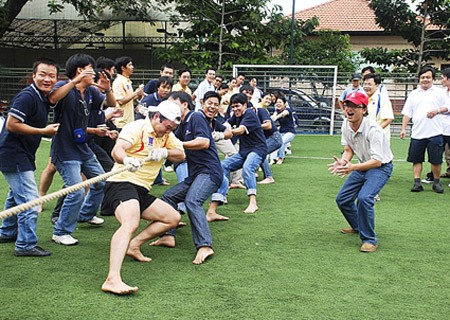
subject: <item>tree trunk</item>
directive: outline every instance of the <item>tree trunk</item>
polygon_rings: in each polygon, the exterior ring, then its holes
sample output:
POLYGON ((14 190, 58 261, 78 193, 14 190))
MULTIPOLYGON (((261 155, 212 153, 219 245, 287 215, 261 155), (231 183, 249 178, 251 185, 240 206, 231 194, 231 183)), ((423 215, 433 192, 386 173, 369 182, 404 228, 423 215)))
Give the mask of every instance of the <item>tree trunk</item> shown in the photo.
POLYGON ((20 12, 25 4, 29 1, 27 0, 7 0, 5 4, 0 9, 0 37, 3 36, 3 35, 12 22, 20 12))

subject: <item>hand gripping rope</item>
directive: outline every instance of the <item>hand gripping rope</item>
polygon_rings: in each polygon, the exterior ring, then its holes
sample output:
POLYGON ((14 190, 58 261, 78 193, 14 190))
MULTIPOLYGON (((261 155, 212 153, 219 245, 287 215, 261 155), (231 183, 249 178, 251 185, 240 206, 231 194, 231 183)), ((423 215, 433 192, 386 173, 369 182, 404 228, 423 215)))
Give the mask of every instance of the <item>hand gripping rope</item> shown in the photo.
MULTIPOLYGON (((132 166, 129 165, 122 168, 112 171, 103 174, 96 177, 92 178, 71 186, 52 193, 38 198, 14 207, 8 209, 0 212, 0 219, 15 215, 21 212, 43 204, 65 195, 84 188, 91 185, 101 181, 105 180, 110 177, 128 170, 132 166)), ((141 164, 150 160, 150 158, 146 156, 141 162, 141 164)))

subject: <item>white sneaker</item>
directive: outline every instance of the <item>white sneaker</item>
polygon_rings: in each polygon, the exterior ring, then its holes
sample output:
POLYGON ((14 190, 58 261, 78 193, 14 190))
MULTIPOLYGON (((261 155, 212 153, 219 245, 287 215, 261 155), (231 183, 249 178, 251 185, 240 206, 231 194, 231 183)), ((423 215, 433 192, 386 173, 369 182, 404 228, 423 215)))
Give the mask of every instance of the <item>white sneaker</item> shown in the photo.
POLYGON ((66 234, 68 235, 56 236, 58 235, 53 235, 52 237, 52 241, 54 241, 56 243, 68 246, 74 245, 78 244, 79 241, 71 236, 70 234, 66 234))
POLYGON ((104 223, 104 219, 96 216, 93 217, 93 218, 87 221, 86 222, 93 225, 102 225, 104 223))
POLYGON ((164 166, 164 171, 169 172, 173 172, 174 170, 172 166, 164 166))

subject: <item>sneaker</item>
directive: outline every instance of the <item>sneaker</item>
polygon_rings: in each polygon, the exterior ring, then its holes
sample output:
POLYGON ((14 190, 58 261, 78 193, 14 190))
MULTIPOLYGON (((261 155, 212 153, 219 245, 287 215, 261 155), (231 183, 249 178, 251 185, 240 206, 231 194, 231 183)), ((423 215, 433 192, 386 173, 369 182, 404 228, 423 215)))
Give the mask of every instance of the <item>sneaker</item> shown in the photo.
POLYGON ((287 155, 291 155, 292 153, 291 149, 289 147, 285 149, 285 154, 287 155))
POLYGON ((419 192, 424 191, 423 186, 419 183, 415 183, 411 189, 411 192, 419 192))
POLYGON ((10 238, 0 235, 0 243, 4 243, 15 242, 17 239, 17 237, 14 237, 10 238))
POLYGON ((77 245, 79 241, 71 236, 70 234, 66 234, 68 235, 56 236, 58 235, 53 235, 52 237, 52 241, 54 241, 56 243, 61 244, 67 246, 77 245))
POLYGON ((164 171, 169 172, 173 172, 174 170, 172 166, 164 166, 164 171))
POLYGON ((344 234, 356 234, 359 232, 350 227, 347 227, 345 228, 340 229, 340 232, 344 234))
POLYGON ((275 179, 274 181, 273 177, 267 177, 269 178, 265 178, 264 180, 257 182, 257 184, 270 184, 275 183, 275 179))
POLYGON ((87 221, 86 222, 92 225, 102 225, 104 223, 104 219, 96 216, 93 217, 93 218, 87 221))
POLYGON ((426 179, 422 179, 421 181, 422 183, 431 184, 434 180, 434 178, 432 177, 427 177, 426 179))
POLYGON ((34 248, 27 250, 15 250, 14 252, 14 256, 33 256, 37 257, 48 256, 52 254, 51 251, 45 250, 42 248, 38 246, 35 246, 34 248))
POLYGON ((437 192, 435 193, 440 193, 440 194, 444 193, 444 190, 440 183, 434 183, 432 187, 433 191, 437 192))
POLYGON ((271 161, 270 159, 269 165, 274 165, 276 162, 276 160, 272 159, 271 161))
POLYGON ((375 203, 376 202, 379 202, 381 199, 378 193, 374 198, 375 203))

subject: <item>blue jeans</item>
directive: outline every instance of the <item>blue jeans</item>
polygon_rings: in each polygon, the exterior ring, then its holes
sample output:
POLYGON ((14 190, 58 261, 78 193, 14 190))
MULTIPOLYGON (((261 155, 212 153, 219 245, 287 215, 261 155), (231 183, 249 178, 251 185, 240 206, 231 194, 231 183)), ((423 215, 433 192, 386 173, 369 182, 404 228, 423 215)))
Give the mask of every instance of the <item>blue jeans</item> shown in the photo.
POLYGON ((260 166, 263 159, 262 156, 254 152, 250 152, 245 159, 239 152, 221 161, 221 165, 224 173, 224 177, 221 185, 217 192, 213 194, 212 199, 214 201, 218 201, 223 202, 225 198, 228 191, 228 185, 230 173, 237 170, 241 168, 243 169, 243 175, 244 183, 247 189, 247 195, 256 195, 256 179, 255 174, 258 167, 260 166))
POLYGON ((278 149, 278 151, 271 154, 271 159, 275 159, 279 158, 284 159, 285 157, 285 153, 286 145, 290 142, 295 138, 295 134, 291 132, 284 132, 286 133, 281 133, 283 145, 278 149))
MULTIPOLYGON (((199 174, 190 186, 186 182, 181 182, 166 191, 163 195, 161 199, 176 208, 178 203, 184 201, 191 223, 192 234, 194 243, 197 249, 201 247, 212 247, 212 237, 209 226, 203 206, 206 200, 216 191, 218 187, 211 179, 209 174, 199 174)), ((172 229, 165 233, 174 236, 176 235, 176 229, 172 229)))
MULTIPOLYGON (((178 183, 183 182, 188 176, 188 165, 186 161, 184 161, 176 166, 175 170, 177 178, 178 183)), ((178 203, 178 210, 183 212, 186 213, 187 211, 186 207, 183 200, 183 202, 178 203)))
POLYGON ((374 197, 378 194, 389 179, 392 173, 393 167, 393 163, 387 163, 378 168, 374 168, 367 171, 352 171, 339 192, 336 198, 337 205, 343 214, 345 218, 351 227, 358 232, 360 237, 363 242, 368 242, 376 245, 378 241, 374 229, 375 222, 374 219, 374 197))
MULTIPOLYGON (((38 240, 36 232, 38 212, 36 207, 34 207, 4 219, 0 228, 0 235, 6 238, 17 238, 15 245, 17 251, 33 249, 37 244, 38 240)), ((38 198, 38 191, 34 176, 34 172, 30 170, 31 171, 17 172, 3 172, 3 174, 10 187, 4 207, 5 210, 38 198)))
MULTIPOLYGON (((273 135, 266 139, 267 148, 268 150, 268 154, 269 154, 280 148, 282 146, 283 142, 281 134, 277 131, 273 134, 273 135)), ((261 165, 264 174, 264 178, 271 177, 272 177, 272 173, 269 164, 267 157, 266 157, 263 162, 262 167, 261 165)))
MULTIPOLYGON (((99 208, 103 198, 103 192, 105 181, 101 181, 90 186, 88 194, 84 196, 84 189, 79 190, 68 194, 61 209, 60 216, 54 228, 53 234, 58 236, 72 234, 75 230, 77 221, 87 221, 93 218, 96 214, 99 208)), ((57 159, 54 164, 63 179, 65 187, 71 186, 76 184, 82 182, 81 172, 89 179, 101 175, 104 171, 94 155, 93 157, 85 161, 69 160, 71 161, 61 161, 57 159)))

